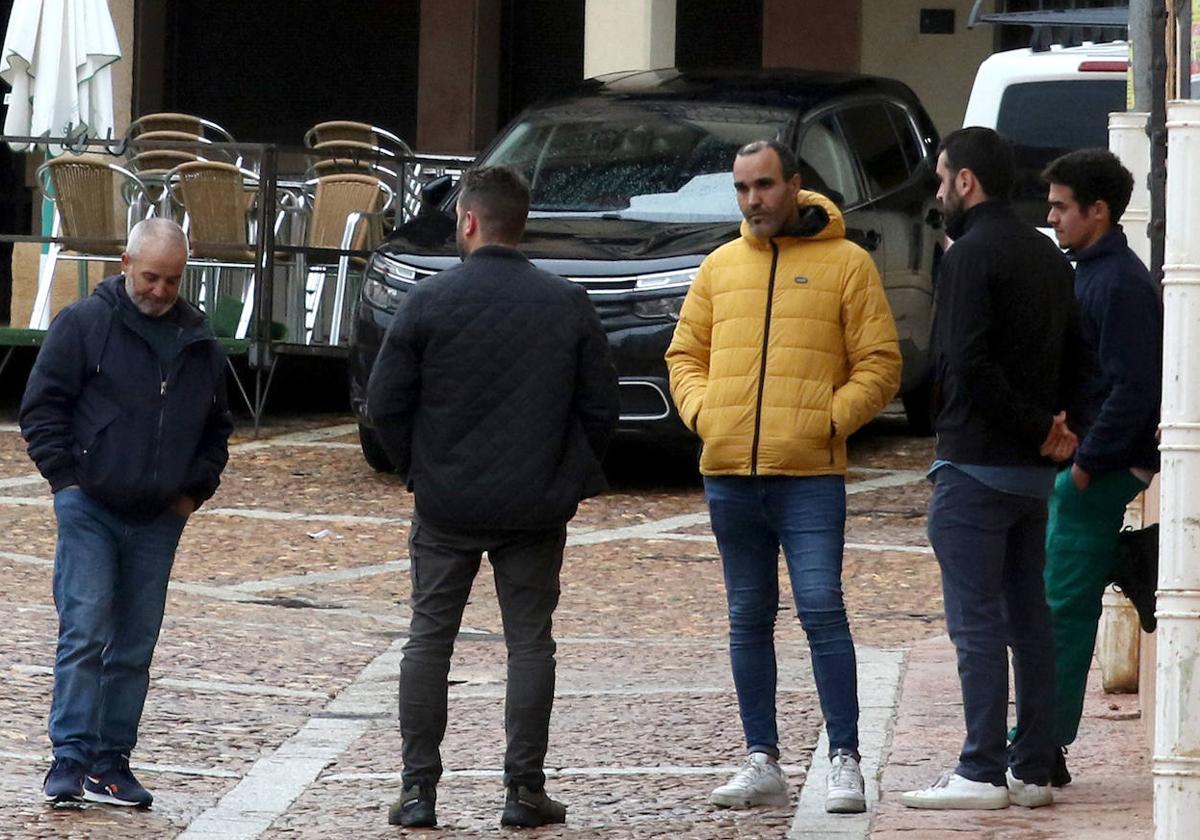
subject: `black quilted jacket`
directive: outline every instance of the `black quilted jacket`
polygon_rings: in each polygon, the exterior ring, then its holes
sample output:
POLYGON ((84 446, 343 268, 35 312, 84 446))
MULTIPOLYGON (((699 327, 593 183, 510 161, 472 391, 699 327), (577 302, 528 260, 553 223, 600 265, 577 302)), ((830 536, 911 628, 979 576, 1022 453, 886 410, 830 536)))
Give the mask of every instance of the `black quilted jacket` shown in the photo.
POLYGON ((538 269, 514 248, 484 245, 461 264, 422 282, 406 296, 387 332, 368 384, 368 412, 388 455, 414 494, 418 517, 435 526, 458 530, 533 529, 558 526, 573 517, 579 501, 605 489, 600 461, 618 417, 617 381, 606 338, 594 309, 582 287, 538 269))

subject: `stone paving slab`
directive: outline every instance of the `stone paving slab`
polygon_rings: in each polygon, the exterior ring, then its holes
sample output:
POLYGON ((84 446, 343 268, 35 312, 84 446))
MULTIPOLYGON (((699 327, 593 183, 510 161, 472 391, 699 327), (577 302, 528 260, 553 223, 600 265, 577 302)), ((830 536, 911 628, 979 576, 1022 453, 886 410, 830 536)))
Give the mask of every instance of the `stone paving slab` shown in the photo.
POLYGON ((1100 688, 1099 670, 1093 667, 1079 737, 1067 760, 1075 780, 1065 788, 1055 791, 1055 805, 1039 809, 1010 808, 993 812, 943 812, 908 809, 899 803, 899 793, 932 783, 943 770, 954 768, 963 737, 961 698, 953 648, 947 637, 942 636, 915 643, 909 655, 890 754, 882 777, 882 796, 870 836, 875 840, 898 840, 902 838, 985 838, 989 840, 1031 840, 1077 838, 1122 838, 1150 840, 1153 836, 1150 762, 1136 695, 1105 695, 1100 688))
MULTIPOLYGON (((167 838, 191 824, 194 836, 220 837, 222 829, 269 837, 398 836, 383 818, 398 785, 399 741, 395 720, 398 653, 408 619, 407 526, 412 498, 394 477, 372 473, 355 450, 353 425, 341 417, 271 421, 257 440, 239 433, 222 488, 184 533, 134 767, 158 796, 152 812, 131 812, 96 806, 59 810, 42 807, 37 792, 49 748, 44 734, 56 620, 49 596, 55 525, 45 484, 27 481, 33 469, 15 432, 0 430, 0 529, 11 537, 0 558, 7 629, 0 671, 6 686, 0 709, 0 833, 0 837, 167 838)), ((740 731, 728 668, 726 611, 720 564, 696 476, 660 476, 641 463, 615 470, 612 491, 584 503, 571 528, 558 615, 559 689, 551 748, 552 790, 571 803, 572 824, 539 837, 783 838, 793 819, 792 808, 733 813, 710 808, 705 797, 740 762, 740 731)), ((504 655, 494 589, 485 565, 471 598, 453 663, 445 809, 449 837, 506 835, 498 829, 504 655)), ((866 547, 846 553, 846 595, 859 645, 907 644, 931 633, 927 616, 940 610, 931 557, 866 547)), ((885 432, 853 443, 851 543, 924 546, 922 514, 928 490, 913 472, 929 455, 929 444, 885 432)), ((781 678, 780 721, 794 792, 802 793, 807 764, 821 728, 803 633, 785 596, 777 626, 781 678)), ((883 690, 869 667, 861 683, 864 699, 883 690)))

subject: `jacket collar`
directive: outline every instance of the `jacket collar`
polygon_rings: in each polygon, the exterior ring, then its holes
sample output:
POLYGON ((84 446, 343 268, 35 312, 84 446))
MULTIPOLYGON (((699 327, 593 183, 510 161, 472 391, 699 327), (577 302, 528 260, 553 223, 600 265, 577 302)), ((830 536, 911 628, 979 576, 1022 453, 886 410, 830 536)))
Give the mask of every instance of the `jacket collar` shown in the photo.
POLYGON ((1078 262, 1085 262, 1113 255, 1122 252, 1128 248, 1127 238, 1121 226, 1116 225, 1091 245, 1078 251, 1071 250, 1067 252, 1068 257, 1078 262))
POLYGON ((516 248, 510 246, 495 244, 481 245, 469 255, 464 262, 480 257, 495 257, 511 259, 515 259, 528 262, 528 258, 516 248))
MULTIPOLYGON (((797 196, 799 215, 798 223, 793 229, 782 231, 772 238, 781 245, 795 244, 807 240, 811 241, 844 238, 845 234, 845 224, 842 214, 833 201, 821 194, 814 191, 800 190, 797 196)), ((769 249, 772 240, 760 239, 752 233, 747 221, 743 220, 740 227, 741 236, 752 246, 759 249, 769 249)))
POLYGON ((1016 215, 1008 201, 996 198, 992 198, 979 203, 967 210, 954 221, 948 224, 946 230, 947 235, 953 240, 959 239, 982 220, 1008 218, 1016 219, 1016 215))
MULTIPOLYGON (((118 310, 124 305, 136 310, 125 291, 125 278, 123 274, 107 278, 96 287, 93 294, 108 303, 114 310, 118 310)), ((191 331, 199 331, 199 337, 208 337, 207 316, 189 302, 180 297, 173 308, 177 311, 178 325, 189 334, 186 338, 190 338, 191 331)))

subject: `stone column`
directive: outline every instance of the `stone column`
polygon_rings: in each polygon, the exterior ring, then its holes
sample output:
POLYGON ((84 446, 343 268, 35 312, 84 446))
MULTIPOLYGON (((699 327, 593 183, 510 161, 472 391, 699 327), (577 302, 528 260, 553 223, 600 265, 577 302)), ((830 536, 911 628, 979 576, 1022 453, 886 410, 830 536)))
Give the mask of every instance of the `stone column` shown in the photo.
POLYGON ((1200 181, 1200 100, 1171 102, 1167 123, 1170 158, 1167 186, 1167 229, 1164 271, 1164 385, 1162 409, 1162 487, 1157 646, 1156 728, 1153 762, 1155 840, 1200 837, 1200 561, 1200 392, 1200 204, 1194 188, 1200 181))
POLYGON ((421 0, 416 149, 426 152, 449 152, 458 153, 479 151, 495 134, 498 128, 499 64, 501 25, 501 0, 421 0))
POLYGON ((588 78, 617 71, 654 69, 674 66, 675 59, 676 0, 587 0, 585 9, 584 77, 588 78))

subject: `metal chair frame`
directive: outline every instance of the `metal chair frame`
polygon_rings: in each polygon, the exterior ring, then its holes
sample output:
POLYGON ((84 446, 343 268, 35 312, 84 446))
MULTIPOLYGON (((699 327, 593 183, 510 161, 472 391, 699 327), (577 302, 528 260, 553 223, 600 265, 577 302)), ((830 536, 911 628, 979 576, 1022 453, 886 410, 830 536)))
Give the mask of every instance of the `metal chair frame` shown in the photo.
POLYGON ((43 329, 48 326, 50 301, 55 268, 59 259, 79 262, 79 289, 81 298, 87 292, 87 264, 92 261, 119 262, 129 230, 135 222, 154 215, 147 187, 136 174, 100 156, 84 154, 55 157, 43 163, 35 172, 35 180, 41 192, 54 208, 51 236, 68 240, 50 243, 38 279, 38 284, 29 324, 30 328, 43 329), (119 228, 116 216, 116 202, 118 198, 125 204, 125 220, 119 228), (123 178, 118 191, 113 175, 119 175, 123 178), (71 173, 85 176, 71 178, 71 173))

